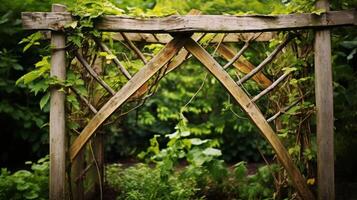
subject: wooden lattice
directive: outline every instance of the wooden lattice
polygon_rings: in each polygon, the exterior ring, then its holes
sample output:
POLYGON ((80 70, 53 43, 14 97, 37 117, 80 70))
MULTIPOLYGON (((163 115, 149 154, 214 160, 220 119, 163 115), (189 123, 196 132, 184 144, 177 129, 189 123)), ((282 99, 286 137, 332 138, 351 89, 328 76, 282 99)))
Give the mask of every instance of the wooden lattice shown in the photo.
MULTIPOLYGON (((206 69, 211 72, 234 98, 243 110, 273 147, 280 162, 286 170, 295 188, 303 199, 314 199, 315 197, 309 189, 304 178, 296 167, 287 151, 269 124, 299 101, 294 102, 268 119, 265 118, 256 103, 260 98, 273 90, 277 85, 288 77, 291 73, 287 72, 273 82, 263 74, 262 69, 273 60, 294 37, 294 35, 290 35, 270 53, 263 62, 256 67, 243 57, 243 53, 247 50, 252 41, 267 41, 275 35, 270 31, 330 27, 356 24, 356 11, 338 11, 328 12, 320 16, 313 14, 298 14, 274 16, 216 16, 202 15, 197 11, 193 11, 186 16, 172 16, 164 18, 140 19, 112 16, 107 16, 99 23, 95 25, 97 29, 103 31, 113 31, 118 32, 114 37, 114 39, 126 42, 127 46, 140 58, 144 66, 135 74, 130 74, 118 58, 110 50, 105 43, 99 40, 95 40, 96 45, 109 54, 114 56, 113 60, 122 74, 129 80, 119 91, 115 91, 94 71, 89 63, 83 56, 80 51, 75 52, 76 58, 84 68, 112 97, 100 108, 95 108, 88 99, 82 96, 73 87, 72 90, 89 108, 95 114, 79 135, 72 143, 69 152, 70 163, 74 163, 81 151, 103 123, 119 108, 128 100, 134 96, 139 96, 147 92, 146 84, 154 75, 160 72, 164 75, 177 68, 187 59, 192 56, 199 60, 206 69), (222 66, 197 42, 207 33, 226 33, 224 38, 214 37, 210 42, 217 45, 217 51, 221 57, 228 61, 226 65, 222 66), (166 44, 164 48, 149 61, 134 43, 138 41, 149 43, 157 43, 166 44), (248 80, 255 80, 262 90, 259 94, 250 98, 240 86, 248 80), (236 82, 225 70, 232 66, 246 75, 236 82), (245 45, 237 52, 224 43, 233 42, 245 40, 245 45), (241 32, 264 32, 262 33, 243 33, 241 32)), ((25 29, 52 30, 52 45, 57 49, 52 56, 52 66, 63 66, 64 50, 57 50, 65 47, 64 36, 59 32, 65 24, 72 21, 72 16, 56 5, 52 13, 23 13, 23 24, 25 29)), ((52 146, 51 151, 51 178, 51 199, 63 199, 63 186, 53 185, 59 183, 64 184, 64 178, 57 178, 65 172, 64 143, 56 144, 58 137, 54 136, 50 140, 52 146)), ((64 102, 64 95, 52 90, 51 111, 51 116, 56 115, 50 124, 51 134, 63 134, 64 124, 55 124, 59 121, 64 122, 64 107, 56 107, 56 102, 64 102), (58 118, 58 113, 63 114, 58 118)), ((64 79, 63 72, 56 73, 54 69, 52 74, 64 79)), ((325 154, 327 147, 321 148, 325 154)), ((75 180, 79 179, 84 175, 80 174, 75 180)), ((59 142, 65 140, 61 137, 59 142)), ((325 95, 320 92, 320 96, 325 95)), ((330 199, 331 194, 327 194, 330 199)), ((84 169, 83 173, 88 170, 84 169)))

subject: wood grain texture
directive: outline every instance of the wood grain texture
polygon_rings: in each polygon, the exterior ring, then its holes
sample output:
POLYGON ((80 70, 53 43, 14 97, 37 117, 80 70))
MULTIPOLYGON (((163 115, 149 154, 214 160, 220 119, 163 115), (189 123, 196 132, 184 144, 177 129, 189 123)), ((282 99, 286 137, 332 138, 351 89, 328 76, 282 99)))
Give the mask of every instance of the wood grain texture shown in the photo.
POLYGON ((151 60, 138 72, 106 103, 90 121, 87 125, 83 130, 77 139, 75 140, 70 148, 70 158, 73 162, 78 153, 93 135, 94 133, 104 121, 132 95, 154 75, 160 69, 172 58, 176 55, 183 46, 187 38, 191 36, 182 36, 174 39, 170 42, 151 60))
POLYGON ((261 63, 238 81, 237 82, 238 86, 242 84, 253 77, 255 75, 260 72, 266 66, 273 61, 273 60, 282 50, 295 36, 292 36, 288 34, 287 38, 276 47, 261 63))
MULTIPOLYGON (((312 28, 331 27, 344 25, 356 25, 356 11, 331 11, 326 13, 319 15, 309 13, 299 14, 277 15, 273 16, 261 15, 239 16, 210 15, 188 16, 180 16, 174 15, 161 18, 134 18, 126 16, 105 16, 95 25, 98 30, 105 31, 132 32, 166 33, 181 32, 265 32, 297 29, 312 28)), ((66 24, 73 20, 71 14, 67 12, 22 12, 22 18, 23 28, 29 30, 29 29, 42 30, 62 30, 66 24)))
MULTIPOLYGON (((63 91, 59 91, 60 88, 56 87, 51 89, 50 109, 49 130, 50 134, 49 138, 50 148, 50 168, 49 181, 50 179, 49 188, 49 198, 52 200, 61 200, 66 199, 66 137, 65 114, 65 94, 63 91)), ((66 78, 66 72, 65 43, 65 34, 57 32, 51 32, 51 47, 53 47, 51 58, 51 69, 50 73, 52 77, 57 77, 58 80, 64 81, 66 78)), ((52 7, 52 11, 64 11, 66 8, 60 5, 54 4, 52 7)))
MULTIPOLYGON (((317 176, 318 184, 318 200, 331 200, 335 199, 334 170, 334 129, 333 102, 333 83, 332 76, 331 53, 331 36, 329 30, 320 30, 315 33, 314 57, 315 55, 315 87, 317 118, 317 140, 318 150, 317 154, 318 178, 317 176)), ((317 8, 329 9, 329 3, 325 0, 319 0, 316 5, 317 8)))
POLYGON ((108 92, 112 95, 116 94, 115 93, 115 91, 107 84, 104 81, 94 70, 81 54, 78 50, 77 52, 76 50, 75 55, 78 60, 86 70, 101 86, 108 92))
MULTIPOLYGON (((265 32, 263 33, 228 33, 224 38, 222 42, 225 43, 232 43, 236 42, 249 40, 251 38, 256 38, 255 41, 269 41, 275 37, 277 33, 273 32, 265 32)), ((163 33, 155 34, 156 35, 149 33, 125 33, 129 40, 136 42, 157 43, 164 44, 168 43, 173 38, 168 34, 163 33)), ((215 35, 213 39, 208 42, 212 44, 221 42, 221 38, 219 35, 215 35)), ((119 33, 112 36, 114 40, 123 41, 125 40, 120 33, 119 33)))
POLYGON ((249 98, 240 87, 238 87, 234 81, 229 75, 201 46, 191 39, 186 42, 185 47, 192 54, 213 74, 236 100, 241 107, 248 115, 253 122, 259 129, 262 134, 269 142, 272 146, 276 153, 279 160, 282 164, 286 170, 290 177, 294 186, 298 192, 300 196, 304 199, 314 199, 313 195, 309 189, 303 177, 293 162, 290 156, 287 151, 262 114, 255 104, 251 102, 249 98))
MULTIPOLYGON (((247 74, 253 70, 256 67, 252 64, 242 55, 237 61, 233 63, 233 66, 239 71, 245 74, 247 74)), ((217 50, 217 51, 221 56, 227 60, 231 60, 236 54, 235 50, 224 44, 220 44, 217 50)), ((251 78, 255 81, 256 81, 261 88, 266 88, 270 86, 272 82, 270 79, 265 76, 262 72, 259 72, 251 78)))
POLYGON ((286 76, 287 78, 290 73, 291 75, 291 72, 286 72, 276 80, 268 87, 266 88, 257 95, 252 98, 252 102, 254 102, 258 100, 265 95, 271 91, 275 88, 284 80, 285 80, 286 76))

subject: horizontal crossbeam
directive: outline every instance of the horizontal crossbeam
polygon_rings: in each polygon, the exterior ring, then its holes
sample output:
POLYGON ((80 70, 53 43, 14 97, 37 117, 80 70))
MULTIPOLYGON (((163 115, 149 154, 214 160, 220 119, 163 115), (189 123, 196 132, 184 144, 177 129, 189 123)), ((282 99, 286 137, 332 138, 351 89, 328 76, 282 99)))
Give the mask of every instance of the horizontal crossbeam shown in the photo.
MULTIPOLYGON (((262 33, 230 33, 226 34, 223 40, 220 34, 215 35, 213 39, 207 42, 212 43, 221 43, 219 42, 228 43, 232 43, 242 41, 246 41, 250 39, 250 38, 254 38, 254 41, 269 41, 275 37, 276 36, 276 32, 266 32, 262 33)), ((128 38, 129 39, 134 42, 156 43, 166 44, 167 43, 172 40, 172 36, 166 33, 160 33, 156 34, 148 33, 125 33, 128 38)), ((112 35, 114 36, 111 37, 116 40, 123 41, 125 40, 121 35, 120 33, 112 35)))
MULTIPOLYGON (((280 15, 258 15, 236 16, 214 15, 203 15, 191 16, 193 15, 182 16, 174 15, 166 17, 144 18, 135 18, 127 16, 103 16, 101 20, 96 24, 96 29, 104 31, 143 32, 156 33, 189 32, 268 32, 272 31, 311 28, 316 28, 352 25, 357 25, 357 17, 356 11, 331 11, 319 15, 311 13, 280 15)), ((23 12, 22 15, 23 28, 29 30, 51 30, 55 31, 62 30, 66 24, 74 20, 70 12, 23 12)))

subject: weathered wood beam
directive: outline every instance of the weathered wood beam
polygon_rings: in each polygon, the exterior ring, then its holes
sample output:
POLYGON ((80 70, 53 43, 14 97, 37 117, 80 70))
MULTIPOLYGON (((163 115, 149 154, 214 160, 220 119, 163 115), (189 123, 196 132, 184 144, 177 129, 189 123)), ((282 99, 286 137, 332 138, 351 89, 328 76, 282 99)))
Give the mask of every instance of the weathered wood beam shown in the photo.
POLYGON ((135 45, 126 35, 125 33, 121 32, 120 34, 128 44, 131 49, 135 52, 138 57, 142 60, 143 64, 147 64, 147 61, 144 55, 143 54, 135 45))
POLYGON ((254 98, 250 101, 254 102, 258 100, 265 95, 271 91, 280 83, 284 80, 285 80, 286 76, 287 78, 289 74, 290 75, 292 71, 288 72, 286 72, 275 81, 268 87, 258 94, 259 95, 254 96, 254 98))
MULTIPOLYGON (((49 192, 49 199, 54 200, 59 200, 66 199, 66 136, 65 113, 65 95, 64 91, 60 91, 58 87, 51 88, 49 129, 50 157, 49 192)), ((55 77, 59 80, 64 81, 66 78, 66 62, 65 51, 66 41, 64 33, 53 31, 51 33, 51 45, 52 49, 51 60, 51 68, 50 73, 52 77, 55 77)), ((52 11, 56 12, 67 10, 64 6, 55 3, 52 7, 52 11)))
POLYGON ((157 72, 176 55, 183 46, 189 36, 181 36, 174 39, 170 42, 152 59, 138 72, 107 102, 98 112, 91 120, 83 130, 79 136, 72 144, 69 150, 71 162, 75 159, 79 152, 88 141, 92 137, 94 133, 104 121, 124 103, 131 96, 153 76, 157 72))
MULTIPOLYGON (((269 41, 275 37, 276 33, 274 32, 265 32, 263 33, 228 33, 224 38, 222 42, 225 43, 230 43, 249 40, 251 38, 255 38, 254 41, 258 41, 262 42, 265 41, 269 41)), ((129 40, 136 42, 157 43, 165 44, 172 40, 172 36, 168 34, 159 33, 154 35, 150 33, 125 33, 129 40)), ((216 35, 213 39, 208 42, 211 43, 217 43, 221 42, 221 39, 220 35, 216 35)), ((122 36, 121 34, 115 34, 112 36, 114 40, 123 41, 125 40, 122 36)))
MULTIPOLYGON (((329 30, 317 30, 315 36, 314 54, 315 68, 315 85, 316 107, 317 129, 317 160, 318 200, 331 200, 335 199, 334 170, 334 126, 333 103, 333 81, 332 74, 331 41, 331 35, 329 30)), ((318 0, 316 6, 318 8, 329 10, 329 0, 318 0)))
POLYGON ((237 82, 238 86, 242 84, 253 77, 253 76, 259 72, 267 65, 272 62, 272 61, 281 51, 281 50, 295 37, 288 35, 283 42, 278 45, 265 59, 255 68, 252 70, 237 82))
POLYGON ((226 70, 228 68, 239 59, 248 48, 250 44, 250 43, 248 40, 240 50, 239 52, 234 55, 234 57, 229 60, 229 62, 224 65, 223 68, 224 69, 226 70))
POLYGON ((262 114, 259 109, 249 98, 240 87, 238 87, 234 81, 218 62, 213 59, 208 52, 207 52, 197 43, 191 39, 186 42, 185 47, 192 54, 214 75, 235 99, 241 107, 248 115, 253 122, 258 128, 264 137, 267 139, 274 149, 279 160, 282 164, 290 177, 293 184, 300 196, 304 199, 312 200, 315 199, 313 195, 309 189, 305 180, 292 160, 290 156, 287 151, 262 114))
POLYGON ((101 79, 97 73, 92 69, 90 65, 80 53, 81 52, 77 51, 76 50, 75 55, 78 60, 84 67, 91 76, 108 92, 112 95, 115 95, 115 91, 107 84, 105 83, 103 79, 101 79))
MULTIPOLYGON (((256 68, 253 64, 246 59, 243 55, 241 55, 238 60, 233 63, 233 66, 239 71, 245 74, 249 73, 256 68)), ((229 61, 229 60, 233 59, 236 54, 237 56, 237 54, 234 49, 224 44, 220 44, 217 50, 218 53, 224 58, 229 61)), ((259 86, 264 89, 270 86, 272 82, 272 81, 261 72, 257 72, 252 78, 255 82, 256 81, 259 86)))
MULTIPOLYGON (((320 15, 309 13, 299 14, 277 15, 274 16, 266 15, 231 16, 217 15, 180 16, 174 15, 161 18, 135 18, 127 16, 103 16, 101 20, 96 24, 96 29, 104 31, 133 32, 166 33, 181 32, 265 32, 310 28, 316 28, 352 25, 357 25, 356 11, 331 11, 320 15)), ((67 12, 23 12, 22 15, 23 28, 29 30, 62 30, 66 24, 73 20, 71 14, 67 12)))

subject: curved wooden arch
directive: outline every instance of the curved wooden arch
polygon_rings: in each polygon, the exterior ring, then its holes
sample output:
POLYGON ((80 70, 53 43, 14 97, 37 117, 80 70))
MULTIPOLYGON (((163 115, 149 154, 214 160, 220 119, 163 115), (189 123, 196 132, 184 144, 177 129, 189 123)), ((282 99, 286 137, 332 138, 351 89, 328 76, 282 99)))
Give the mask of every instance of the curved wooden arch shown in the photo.
POLYGON ((285 148, 258 108, 249 98, 244 92, 234 81, 229 75, 199 44, 189 37, 180 36, 175 38, 171 41, 149 62, 136 74, 129 80, 127 84, 110 99, 98 112, 91 120, 76 139, 70 148, 70 158, 72 162, 84 146, 103 122, 129 98, 157 72, 177 54, 183 47, 200 61, 221 83, 236 100, 244 111, 245 111, 258 128, 262 134, 272 146, 276 153, 279 160, 280 161, 290 177, 295 188, 303 199, 315 199, 308 187, 305 180, 293 162, 290 156, 285 148))
POLYGON ((315 199, 315 198, 309 189, 306 182, 297 167, 296 167, 287 151, 271 127, 266 120, 263 115, 257 107, 249 98, 245 93, 234 81, 218 62, 214 60, 206 50, 205 50, 197 43, 191 39, 189 39, 184 46, 193 55, 215 76, 228 91, 236 100, 244 111, 245 111, 261 132, 261 133, 268 141, 272 146, 276 153, 279 160, 289 175, 292 181, 294 186, 297 190, 300 196, 304 199, 315 199))

